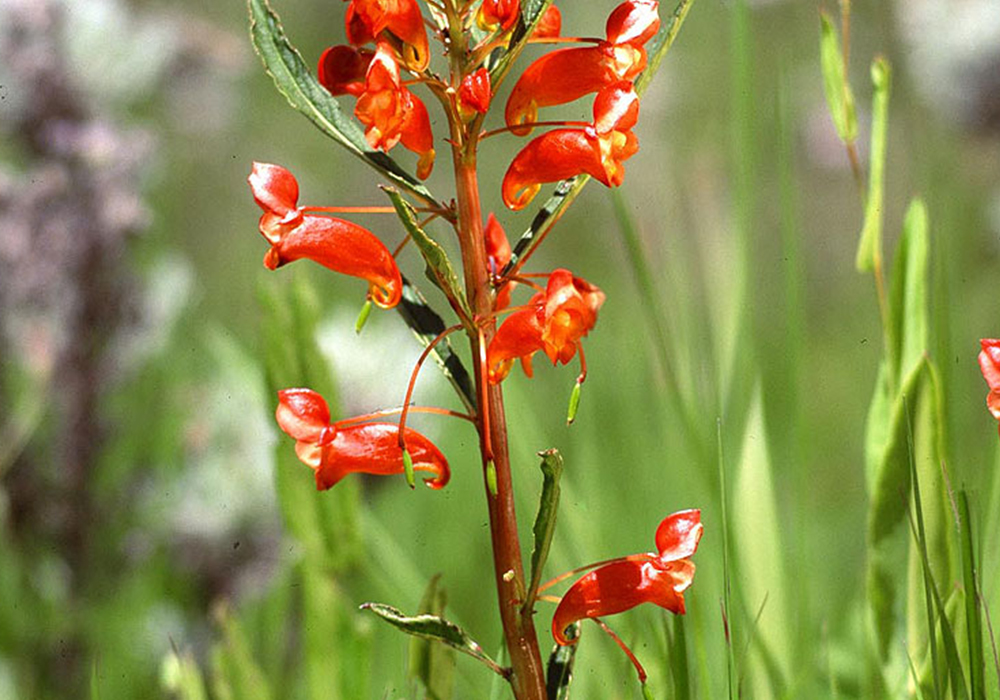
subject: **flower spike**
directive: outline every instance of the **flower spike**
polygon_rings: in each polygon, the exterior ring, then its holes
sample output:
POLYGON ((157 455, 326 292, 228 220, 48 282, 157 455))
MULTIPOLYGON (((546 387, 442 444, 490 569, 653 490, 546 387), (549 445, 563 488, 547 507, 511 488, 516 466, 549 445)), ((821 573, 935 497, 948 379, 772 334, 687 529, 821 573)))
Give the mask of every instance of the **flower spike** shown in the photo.
POLYGON ((520 11, 520 0, 483 0, 476 17, 477 23, 482 30, 494 31, 499 27, 506 31, 517 21, 520 11))
POLYGON ((978 359, 983 376, 987 383, 990 391, 987 397, 987 407, 993 417, 1000 421, 1000 339, 981 339, 981 349, 978 359))
MULTIPOLYGON (((399 429, 396 424, 375 422, 339 426, 330 422, 329 407, 321 395, 309 389, 297 388, 279 391, 276 418, 280 428, 296 441, 296 454, 302 462, 314 470, 318 490, 328 490, 348 474, 358 472, 381 475, 401 474, 405 472, 403 451, 399 446, 399 429)), ((450 477, 450 470, 446 459, 431 441, 417 431, 407 428, 404 432, 408 452, 415 470, 431 472, 434 476, 424 480, 430 488, 439 489, 446 485, 450 477)))
POLYGON ((676 614, 685 614, 684 592, 693 582, 695 567, 689 558, 696 550, 703 531, 699 510, 686 510, 667 516, 657 530, 657 553, 636 554, 616 559, 593 570, 575 582, 561 599, 553 617, 552 632, 556 642, 561 645, 574 644, 576 640, 565 637, 566 627, 579 620, 624 612, 643 603, 653 603, 676 614))
POLYGON ((259 221, 259 230, 271 245, 264 259, 264 265, 272 270, 299 259, 308 258, 334 271, 368 280, 371 299, 382 308, 392 308, 400 301, 402 290, 401 275, 391 253, 373 233, 357 224, 336 218, 314 215, 297 206, 299 186, 291 172, 279 165, 255 162, 248 180, 255 200, 264 211, 259 221))

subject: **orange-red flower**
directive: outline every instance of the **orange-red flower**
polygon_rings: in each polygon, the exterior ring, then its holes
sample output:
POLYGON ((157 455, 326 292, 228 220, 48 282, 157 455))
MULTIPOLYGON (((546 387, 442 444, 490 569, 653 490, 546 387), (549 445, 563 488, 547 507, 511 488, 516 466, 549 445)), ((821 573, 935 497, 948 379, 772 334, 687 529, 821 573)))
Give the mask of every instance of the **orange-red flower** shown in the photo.
POLYGON ((537 23, 531 37, 533 39, 553 38, 560 36, 561 30, 561 11, 554 5, 550 5, 543 14, 537 23))
POLYGON ((341 219, 310 214, 311 208, 297 206, 299 187, 295 178, 286 168, 274 164, 254 162, 248 181, 256 202, 264 211, 259 221, 259 230, 271 245, 264 259, 265 266, 272 270, 300 258, 308 258, 334 271, 368 280, 371 299, 382 308, 392 308, 400 301, 402 290, 401 276, 392 254, 376 236, 361 226, 341 219))
POLYGON ((981 339, 981 351, 978 357, 981 370, 990 390, 987 399, 987 406, 993 417, 1000 421, 1000 339, 981 339))
POLYGON ((531 358, 536 351, 543 350, 554 365, 558 363, 566 364, 575 356, 581 340, 596 323, 597 313, 605 299, 604 293, 598 288, 564 269, 557 269, 550 274, 546 290, 533 296, 527 308, 513 313, 505 320, 490 343, 487 352, 487 361, 490 383, 499 383, 508 375, 515 359, 520 359, 527 375, 532 377, 531 358))
POLYGON ((491 83, 489 73, 485 68, 481 68, 463 78, 459 90, 459 106, 466 112, 476 112, 484 114, 488 111, 492 97, 491 83))
MULTIPOLYGON (((490 212, 484 232, 488 267, 491 278, 495 278, 506 266, 512 258, 512 250, 504 230, 492 212, 490 212)), ((511 293, 516 284, 512 281, 506 283, 497 293, 494 306, 495 310, 505 309, 509 304, 511 293)))
POLYGON ((607 24, 607 40, 592 46, 556 50, 540 57, 524 71, 510 94, 505 110, 505 122, 514 134, 524 135, 531 131, 530 124, 536 121, 539 108, 567 103, 623 80, 631 81, 645 68, 647 59, 643 44, 654 35, 659 25, 656 2, 629 0, 616 8, 609 17, 607 24))
MULTIPOLYGON (((318 490, 328 489, 350 473, 359 472, 381 475, 400 474, 404 472, 403 452, 399 445, 399 427, 394 423, 372 422, 353 424, 350 419, 331 424, 328 405, 318 393, 304 387, 278 391, 279 403, 275 414, 280 428, 288 435, 296 440, 296 454, 302 462, 314 470, 318 490)), ((403 433, 415 470, 429 471, 435 476, 424 481, 430 488, 439 489, 446 485, 450 477, 449 466, 444 456, 430 440, 412 429, 406 428, 403 433)))
POLYGON ((638 115, 638 98, 630 82, 621 81, 601 89, 594 102, 594 124, 583 128, 567 128, 555 129, 535 138, 517 154, 508 169, 502 184, 502 195, 505 205, 514 210, 522 209, 534 198, 543 183, 554 182, 583 173, 589 174, 607 186, 620 186, 624 177, 624 162, 638 151, 638 141, 631 129, 635 125, 638 115))
POLYGON ((362 45, 385 37, 384 32, 388 32, 402 43, 400 54, 404 64, 409 68, 416 71, 422 71, 427 68, 430 58, 428 40, 422 14, 416 0, 350 0, 346 15, 346 29, 348 41, 355 45, 362 45))
POLYGON ((401 141, 403 146, 419 155, 417 174, 422 180, 429 175, 433 167, 435 153, 429 116, 423 102, 409 91, 402 83, 397 62, 390 48, 385 43, 380 43, 367 68, 364 90, 359 96, 355 108, 355 116, 366 126, 365 137, 370 146, 387 151, 401 141))
POLYGON ((690 558, 695 552, 703 532, 699 510, 691 509, 669 515, 659 524, 655 539, 658 552, 633 555, 614 560, 593 570, 574 583, 562 598, 553 616, 552 632, 557 644, 568 645, 576 642, 565 636, 566 627, 579 620, 623 612, 643 603, 653 603, 676 614, 685 614, 684 592, 693 582, 695 567, 690 558))
POLYGON ((483 0, 476 17, 480 28, 490 31, 495 30, 498 26, 505 30, 509 29, 517 20, 520 10, 520 0, 483 0))
POLYGON ((333 95, 350 94, 358 98, 365 90, 365 78, 370 64, 375 53, 368 49, 358 49, 343 44, 326 48, 318 61, 318 80, 333 95))

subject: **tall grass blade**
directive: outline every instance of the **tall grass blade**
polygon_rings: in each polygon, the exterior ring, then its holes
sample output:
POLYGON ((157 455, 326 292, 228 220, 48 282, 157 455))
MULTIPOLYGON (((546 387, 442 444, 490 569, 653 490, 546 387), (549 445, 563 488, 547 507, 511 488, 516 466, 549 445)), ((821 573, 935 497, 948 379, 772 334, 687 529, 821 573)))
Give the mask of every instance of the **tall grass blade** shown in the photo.
POLYGON ((874 89, 872 113, 872 128, 870 154, 869 186, 866 201, 865 216, 855 263, 858 271, 871 271, 875 269, 876 262, 880 257, 884 211, 885 169, 888 126, 888 112, 891 71, 887 60, 879 56, 871 65, 871 77, 874 89))
POLYGON ((965 595, 965 611, 968 641, 968 656, 969 678, 973 700, 985 700, 986 694, 984 673, 985 669, 983 643, 982 611, 978 594, 978 571, 975 559, 975 551, 968 495, 963 488, 959 493, 958 503, 960 515, 959 532, 963 579, 965 595))
POLYGON ((723 589, 722 612, 726 647, 727 671, 727 697, 731 700, 736 700, 737 696, 736 682, 738 677, 734 647, 736 637, 733 623, 730 558, 730 530, 727 501, 728 497, 725 460, 724 456, 721 419, 717 419, 717 445, 720 507, 722 519, 721 526, 723 541, 723 589))
POLYGON ((668 628, 668 658, 672 683, 674 700, 692 700, 688 652, 687 637, 684 618, 680 616, 665 616, 664 621, 668 628))
POLYGON ((825 12, 820 12, 821 25, 820 54, 821 70, 828 109, 839 137, 846 145, 856 141, 858 128, 854 98, 845 71, 844 60, 837 32, 830 18, 825 12))

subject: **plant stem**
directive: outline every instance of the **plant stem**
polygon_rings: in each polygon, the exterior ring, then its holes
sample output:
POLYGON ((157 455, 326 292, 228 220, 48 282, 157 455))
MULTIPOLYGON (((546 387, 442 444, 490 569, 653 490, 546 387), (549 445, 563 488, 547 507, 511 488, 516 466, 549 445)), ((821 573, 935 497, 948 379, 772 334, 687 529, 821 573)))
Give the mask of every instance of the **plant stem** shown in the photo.
MULTIPOLYGON (((535 630, 530 611, 522 615, 520 598, 524 596, 524 572, 519 540, 507 440, 507 431, 501 386, 489 384, 485 371, 475 372, 479 412, 480 442, 489 513, 496 582, 502 625, 513 672, 511 680, 516 700, 545 700, 544 673, 535 630), (487 472, 491 460, 496 476, 495 492, 491 489, 487 472)), ((488 344, 495 332, 496 322, 492 314, 493 292, 489 277, 476 168, 476 140, 474 136, 463 143, 456 140, 453 150, 459 220, 458 227, 467 293, 476 319, 490 319, 481 326, 481 333, 469 334, 474 362, 483 355, 480 343, 488 344)))

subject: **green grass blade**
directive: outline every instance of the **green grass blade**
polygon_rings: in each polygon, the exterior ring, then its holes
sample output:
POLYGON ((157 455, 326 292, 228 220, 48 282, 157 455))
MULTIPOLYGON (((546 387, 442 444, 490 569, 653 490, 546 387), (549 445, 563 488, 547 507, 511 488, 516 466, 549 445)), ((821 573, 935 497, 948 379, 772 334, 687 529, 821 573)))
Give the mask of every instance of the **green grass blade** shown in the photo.
POLYGON ((730 551, 730 531, 727 502, 728 498, 725 461, 723 448, 722 429, 721 419, 717 419, 717 447, 719 478, 719 490, 721 517, 723 565, 723 592, 722 609, 726 648, 727 668, 727 697, 731 700, 737 700, 738 695, 736 686, 737 670, 735 653, 734 649, 736 636, 734 627, 731 586, 730 551))
POLYGON ((370 148, 358 124, 344 114, 335 98, 319 83, 312 70, 286 36, 280 20, 266 0, 249 0, 250 32, 253 45, 278 90, 294 108, 305 116, 325 134, 399 187, 405 189, 415 197, 433 206, 440 206, 426 187, 386 154, 370 148))
POLYGON ((968 662, 971 693, 973 700, 985 700, 986 694, 984 673, 985 669, 983 643, 982 612, 978 595, 978 577, 968 495, 964 489, 959 492, 960 528, 959 532, 963 579, 965 594, 965 610, 968 641, 968 662))
POLYGON ((890 67, 888 61, 880 57, 875 60, 871 67, 871 76, 874 88, 872 114, 869 184, 864 221, 855 262, 858 271, 872 271, 875 267, 875 261, 881 258, 882 234, 884 209, 885 167, 887 149, 888 115, 891 75, 890 67))
POLYGON ((920 198, 914 198, 908 207, 893 266, 890 296, 890 328, 891 356, 896 363, 894 385, 898 386, 898 379, 907 376, 929 351, 928 308, 928 293, 927 288, 929 253, 928 215, 926 206, 920 198))
POLYGON ((668 642, 668 659, 673 689, 673 700, 691 700, 692 696, 688 655, 687 637, 684 616, 664 616, 664 624, 668 626, 667 638, 668 642))

